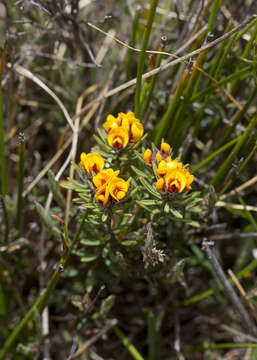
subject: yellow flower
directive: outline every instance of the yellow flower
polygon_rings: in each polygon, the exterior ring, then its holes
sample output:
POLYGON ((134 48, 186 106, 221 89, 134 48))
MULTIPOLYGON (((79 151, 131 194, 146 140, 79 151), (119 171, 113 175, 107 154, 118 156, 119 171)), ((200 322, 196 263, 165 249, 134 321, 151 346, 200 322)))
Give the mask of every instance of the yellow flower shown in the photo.
POLYGON ((130 135, 129 138, 129 142, 132 143, 136 142, 142 138, 144 131, 143 125, 141 124, 140 120, 136 118, 133 112, 129 112, 126 114, 122 112, 118 114, 118 119, 120 120, 121 126, 122 127, 128 131, 130 135))
POLYGON ((138 141, 142 138, 144 131, 143 125, 138 121, 133 121, 130 128, 130 135, 129 142, 133 143, 138 141))
POLYGON ((147 149, 146 149, 143 155, 143 158, 146 163, 150 165, 151 165, 152 161, 152 152, 149 148, 147 149))
POLYGON ((164 180, 165 179, 161 178, 156 182, 156 190, 159 192, 163 192, 165 191, 164 180))
POLYGON ((161 151, 165 154, 169 155, 170 153, 171 148, 169 144, 164 142, 162 143, 161 144, 161 151))
POLYGON ((106 205, 109 199, 109 189, 107 185, 105 184, 101 186, 100 186, 97 191, 96 194, 96 201, 100 203, 104 206, 106 205))
POLYGON ((156 172, 158 176, 162 177, 166 175, 168 171, 175 169, 182 169, 182 163, 181 163, 176 160, 174 160, 167 162, 163 160, 159 163, 157 171, 156 172))
POLYGON ((113 128, 114 128, 120 125, 121 124, 121 120, 118 116, 118 118, 116 118, 112 115, 108 115, 106 121, 103 125, 103 126, 107 133, 108 132, 113 128))
POLYGON ((80 160, 79 166, 85 170, 90 175, 93 173, 91 172, 97 173, 103 169, 104 165, 104 160, 102 156, 98 153, 97 152, 93 153, 89 153, 87 154, 83 152, 80 156, 80 160))
POLYGON ((130 185, 128 181, 123 180, 122 178, 116 177, 112 177, 108 183, 109 191, 111 196, 117 201, 121 200, 122 199, 126 196, 126 192, 128 191, 130 185))
POLYGON ((103 170, 99 171, 97 175, 93 177, 92 181, 93 181, 94 186, 98 188, 100 187, 106 183, 107 183, 110 178, 114 176, 118 177, 120 170, 115 171, 112 169, 106 169, 108 170, 103 170))
POLYGON ((165 177, 165 181, 166 187, 168 191, 173 193, 176 192, 181 192, 185 189, 187 184, 187 180, 183 170, 185 169, 181 169, 177 168, 178 169, 173 169, 167 172, 166 176, 165 177))
POLYGON ((129 138, 128 133, 124 128, 119 126, 120 127, 115 127, 110 130, 108 136, 108 142, 111 147, 118 149, 122 149, 126 147, 128 143, 129 138))
POLYGON ((162 160, 162 155, 158 152, 157 151, 155 158, 157 162, 163 161, 162 160))

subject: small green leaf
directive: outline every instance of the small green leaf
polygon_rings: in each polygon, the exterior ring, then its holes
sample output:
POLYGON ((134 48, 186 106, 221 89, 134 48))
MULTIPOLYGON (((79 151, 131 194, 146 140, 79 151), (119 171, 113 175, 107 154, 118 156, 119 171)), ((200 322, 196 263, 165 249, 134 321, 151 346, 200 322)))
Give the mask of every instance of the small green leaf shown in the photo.
POLYGON ((102 222, 105 222, 107 220, 108 216, 105 214, 103 214, 101 218, 102 222))
POLYGON ((154 196, 160 200, 162 199, 161 195, 156 191, 153 188, 144 178, 140 177, 139 178, 139 179, 142 184, 149 193, 154 196))
POLYGON ((169 211, 173 216, 174 216, 179 219, 182 219, 183 217, 183 216, 178 210, 174 209, 171 207, 170 206, 169 211))
POLYGON ((132 164, 131 168, 136 174, 137 175, 140 177, 142 177, 148 179, 149 179, 149 174, 146 173, 138 169, 134 166, 132 164))
POLYGON ((86 262, 91 262, 95 260, 99 257, 99 254, 89 254, 80 258, 81 262, 88 263, 86 262))
POLYGON ((96 239, 95 240, 91 239, 90 240, 88 239, 83 239, 79 242, 82 244, 88 246, 97 246, 101 245, 101 241, 96 239))
POLYGON ((38 212, 43 222, 43 223, 50 232, 56 237, 60 239, 61 239, 60 232, 58 228, 56 227, 52 221, 52 220, 49 215, 42 206, 42 205, 35 201, 35 205, 38 212))
POLYGON ((71 161, 71 163, 79 177, 82 181, 85 181, 85 171, 77 164, 73 161, 71 161))
POLYGON ((52 171, 50 169, 48 172, 48 176, 50 188, 52 192, 53 196, 53 197, 56 202, 60 207, 64 207, 65 203, 65 201, 63 195, 61 194, 60 187, 58 183, 55 179, 55 177, 52 171))
POLYGON ((166 203, 164 207, 164 211, 167 215, 171 210, 168 203, 166 203))
POLYGON ((124 246, 128 246, 129 247, 138 245, 138 242, 134 240, 124 240, 126 241, 122 241, 121 244, 124 246))
POLYGON ((200 224, 196 221, 190 220, 192 221, 188 221, 187 224, 191 226, 196 228, 200 228, 200 224))
POLYGON ((111 295, 102 301, 100 308, 99 315, 102 319, 105 319, 113 306, 115 302, 115 296, 113 295, 111 295))
POLYGON ((154 200, 149 200, 145 199, 143 200, 139 200, 137 201, 138 205, 139 203, 147 206, 152 206, 161 205, 162 203, 162 201, 154 200))

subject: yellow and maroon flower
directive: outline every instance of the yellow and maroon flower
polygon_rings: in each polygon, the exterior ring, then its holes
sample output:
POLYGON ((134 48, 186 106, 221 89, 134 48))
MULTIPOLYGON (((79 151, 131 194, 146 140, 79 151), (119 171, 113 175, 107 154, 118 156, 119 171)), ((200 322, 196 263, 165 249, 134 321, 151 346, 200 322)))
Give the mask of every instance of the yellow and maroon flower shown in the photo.
POLYGON ((150 165, 151 165, 152 161, 152 152, 149 148, 147 149, 146 149, 143 155, 143 158, 146 163, 150 165))
POLYGON ((183 170, 185 169, 181 169, 177 168, 178 169, 175 169, 168 171, 165 177, 165 181, 166 187, 168 191, 173 193, 177 192, 181 192, 185 189, 187 184, 187 180, 183 170))
POLYGON ((96 174, 103 169, 104 165, 104 160, 102 156, 98 153, 97 152, 93 153, 89 153, 87 154, 83 152, 80 156, 80 160, 79 166, 85 170, 91 176, 93 171, 96 174))
POLYGON ((128 181, 126 181, 121 178, 117 177, 114 177, 110 179, 107 186, 109 187, 109 191, 111 196, 117 201, 121 200, 122 199, 125 197, 130 185, 128 181))
POLYGON ((108 132, 112 129, 118 126, 120 126, 121 122, 121 120, 118 116, 118 118, 116 118, 112 115, 110 115, 112 114, 108 115, 106 121, 103 125, 103 126, 107 133, 108 132))
POLYGON ((123 127, 119 126, 111 129, 108 134, 108 142, 110 146, 116 149, 122 149, 126 147, 128 143, 129 138, 128 131, 126 131, 123 127))
POLYGON ((109 195, 110 195, 108 186, 106 185, 108 184, 103 184, 105 185, 100 186, 97 191, 96 194, 96 201, 100 203, 104 206, 106 205, 109 199, 109 195))
POLYGON ((181 163, 176 160, 172 160, 168 162, 162 160, 159 164, 157 169, 156 172, 158 176, 162 177, 166 175, 168 171, 175 169, 182 169, 182 163, 181 163))
POLYGON ((103 185, 108 182, 111 177, 117 177, 119 174, 120 170, 114 171, 114 170, 110 168, 111 169, 103 170, 99 171, 97 175, 93 177, 92 181, 96 188, 98 188, 102 186, 103 185))

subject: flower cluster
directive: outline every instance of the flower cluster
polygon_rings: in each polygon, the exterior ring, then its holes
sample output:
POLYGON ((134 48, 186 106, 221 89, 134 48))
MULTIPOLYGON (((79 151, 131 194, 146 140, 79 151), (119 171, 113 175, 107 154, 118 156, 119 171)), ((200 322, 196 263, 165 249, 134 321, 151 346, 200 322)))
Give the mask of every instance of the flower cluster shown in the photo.
POLYGON ((127 114, 120 112, 116 118, 112 115, 108 115, 106 121, 103 125, 104 129, 108 132, 108 138, 107 136, 108 143, 111 147, 118 150, 123 149, 130 143, 134 143, 141 139, 143 135, 144 131, 143 125, 141 124, 140 120, 136 118, 133 112, 128 112, 127 114))
POLYGON ((123 180, 122 178, 118 177, 120 170, 115 171, 110 168, 103 171, 104 165, 104 159, 99 153, 95 152, 93 153, 82 153, 80 157, 80 161, 79 166, 86 171, 91 178, 94 185, 96 189, 95 200, 105 206, 108 203, 110 196, 115 200, 118 201, 125 197, 130 185, 128 181, 123 180))
POLYGON ((150 149, 146 149, 143 155, 143 159, 148 165, 152 165, 153 160, 157 163, 156 175, 157 174, 159 178, 156 183, 156 190, 159 192, 167 192, 174 193, 181 192, 185 190, 191 189, 191 184, 195 178, 190 173, 188 169, 184 167, 182 163, 176 160, 172 160, 170 153, 171 151, 170 145, 164 142, 161 145, 161 152, 158 151, 153 154, 150 149))

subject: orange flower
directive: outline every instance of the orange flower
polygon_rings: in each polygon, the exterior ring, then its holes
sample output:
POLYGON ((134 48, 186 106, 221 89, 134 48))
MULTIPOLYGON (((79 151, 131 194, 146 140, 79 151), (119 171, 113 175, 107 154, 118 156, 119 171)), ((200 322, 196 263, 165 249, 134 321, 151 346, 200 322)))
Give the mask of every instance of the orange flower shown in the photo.
POLYGON ((120 125, 121 124, 121 120, 118 116, 118 118, 116 118, 112 115, 108 115, 106 121, 103 125, 103 126, 107 133, 108 132, 113 128, 114 128, 120 125))
POLYGON ((165 191, 164 180, 165 179, 161 178, 156 182, 156 190, 159 192, 163 192, 165 191))
POLYGON ((171 148, 169 144, 164 142, 162 143, 161 144, 161 151, 165 154, 169 155, 170 153, 171 148))
POLYGON ((122 179, 118 177, 112 177, 108 183, 109 191, 111 196, 117 201, 118 201, 122 199, 126 196, 126 192, 128 191, 130 185, 129 182, 122 179))
POLYGON ((106 183, 107 183, 110 178, 114 176, 118 177, 120 170, 115 171, 112 169, 106 169, 108 170, 103 170, 99 171, 97 175, 93 177, 93 179, 92 180, 95 186, 95 187, 99 188, 100 187, 106 183))
POLYGON ((109 189, 107 185, 105 184, 101 186, 100 186, 97 191, 96 194, 96 201, 100 203, 104 206, 106 205, 109 199, 109 189))
POLYGON ((80 156, 80 160, 79 166, 85 170, 90 175, 93 173, 91 172, 97 173, 103 169, 104 165, 104 160, 102 156, 98 153, 97 152, 93 153, 89 153, 87 154, 83 152, 80 156))
POLYGON ((143 155, 143 158, 146 163, 150 165, 151 165, 152 161, 152 151, 150 149, 146 149, 143 155))
POLYGON ((108 142, 111 147, 118 149, 122 149, 126 147, 128 143, 129 138, 128 133, 124 128, 119 126, 120 127, 115 127, 110 130, 108 136, 108 142))
POLYGON ((185 169, 173 169, 168 172, 165 177, 165 181, 166 187, 168 191, 173 193, 176 192, 181 192, 185 189, 187 184, 187 180, 183 170, 185 169))

